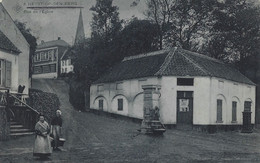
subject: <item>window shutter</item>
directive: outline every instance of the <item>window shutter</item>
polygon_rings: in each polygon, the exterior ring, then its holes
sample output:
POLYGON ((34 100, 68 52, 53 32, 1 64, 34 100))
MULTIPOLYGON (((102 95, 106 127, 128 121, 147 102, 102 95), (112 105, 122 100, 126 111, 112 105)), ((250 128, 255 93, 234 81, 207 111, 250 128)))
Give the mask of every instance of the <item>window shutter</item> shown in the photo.
POLYGON ((237 121, 237 102, 233 101, 232 104, 232 121, 237 121))
POLYGON ((102 110, 103 110, 103 100, 99 100, 99 109, 102 110))
POLYGON ((122 111, 123 109, 123 99, 118 99, 118 111, 122 111))
POLYGON ((11 87, 11 64, 12 66, 11 62, 7 61, 6 62, 5 68, 6 68, 5 72, 6 74, 5 75, 6 79, 5 82, 6 80, 5 86, 7 87, 11 87))
POLYGON ((218 98, 217 103, 217 121, 220 122, 222 121, 222 100, 219 100, 218 98))

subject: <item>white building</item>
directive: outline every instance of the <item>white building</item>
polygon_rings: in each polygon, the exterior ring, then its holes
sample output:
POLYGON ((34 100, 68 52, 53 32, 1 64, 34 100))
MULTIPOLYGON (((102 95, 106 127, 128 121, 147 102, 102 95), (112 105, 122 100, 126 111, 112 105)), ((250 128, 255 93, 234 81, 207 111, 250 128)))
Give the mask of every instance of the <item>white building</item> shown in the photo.
POLYGON ((33 73, 32 77, 35 78, 57 78, 61 74, 60 70, 61 66, 61 58, 65 51, 69 48, 69 44, 63 40, 62 40, 59 36, 57 40, 55 40, 46 42, 42 41, 40 45, 37 46, 34 57, 33 62, 33 73))
POLYGON ((31 81, 29 77, 29 56, 30 46, 20 31, 16 26, 13 20, 2 4, 0 2, 0 88, 8 88, 12 92, 18 92, 19 85, 25 87, 23 93, 28 94, 28 91, 31 86, 31 81))
POLYGON ((245 103, 251 103, 252 118, 250 122, 255 123, 255 84, 230 65, 225 64, 218 60, 197 53, 175 48, 175 49, 159 51, 125 58, 122 62, 115 66, 108 72, 93 84, 90 89, 90 107, 94 109, 130 117, 143 119, 143 94, 142 85, 161 85, 160 94, 161 94, 159 102, 160 114, 160 119, 165 125, 191 124, 195 127, 208 129, 211 127, 232 127, 239 126, 243 123, 242 115, 245 103))
POLYGON ((61 67, 61 71, 60 69, 61 74, 67 73, 74 72, 74 69, 73 62, 75 58, 75 51, 71 49, 67 49, 69 50, 66 50, 61 58, 61 64, 60 62, 61 67))

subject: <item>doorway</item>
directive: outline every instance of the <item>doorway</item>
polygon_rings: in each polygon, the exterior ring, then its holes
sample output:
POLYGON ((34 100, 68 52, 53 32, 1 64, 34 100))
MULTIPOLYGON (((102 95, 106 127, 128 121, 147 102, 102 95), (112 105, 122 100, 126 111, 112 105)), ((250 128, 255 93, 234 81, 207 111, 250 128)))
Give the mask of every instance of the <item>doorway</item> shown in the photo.
POLYGON ((177 91, 177 124, 188 124, 192 125, 193 123, 193 91, 177 91))

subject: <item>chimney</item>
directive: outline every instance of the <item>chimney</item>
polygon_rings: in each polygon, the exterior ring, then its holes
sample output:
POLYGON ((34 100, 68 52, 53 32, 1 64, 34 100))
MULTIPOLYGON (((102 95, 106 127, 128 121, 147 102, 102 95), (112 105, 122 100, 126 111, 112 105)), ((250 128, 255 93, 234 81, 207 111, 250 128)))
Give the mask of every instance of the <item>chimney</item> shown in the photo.
POLYGON ((58 40, 62 39, 60 38, 62 37, 58 37, 58 40))

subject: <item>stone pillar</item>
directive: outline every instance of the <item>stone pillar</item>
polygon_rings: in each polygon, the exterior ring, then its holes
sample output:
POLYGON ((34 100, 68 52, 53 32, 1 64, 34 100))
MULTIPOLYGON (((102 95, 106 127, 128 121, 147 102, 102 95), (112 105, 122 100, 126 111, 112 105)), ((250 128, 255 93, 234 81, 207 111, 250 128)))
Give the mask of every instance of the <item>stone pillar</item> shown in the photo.
POLYGON ((10 122, 7 121, 7 115, 6 111, 5 106, 0 106, 0 141, 7 140, 9 139, 10 129, 10 122))
POLYGON ((161 108, 159 106, 159 100, 160 94, 159 89, 162 87, 159 85, 143 85, 142 88, 144 91, 144 103, 143 110, 144 114, 143 115, 143 120, 141 128, 141 132, 148 133, 152 132, 151 129, 150 123, 148 123, 152 120, 154 112, 155 112, 155 107, 161 108))

